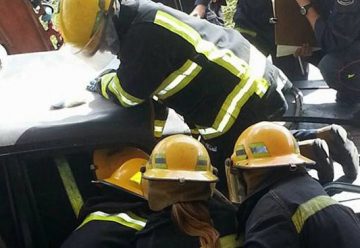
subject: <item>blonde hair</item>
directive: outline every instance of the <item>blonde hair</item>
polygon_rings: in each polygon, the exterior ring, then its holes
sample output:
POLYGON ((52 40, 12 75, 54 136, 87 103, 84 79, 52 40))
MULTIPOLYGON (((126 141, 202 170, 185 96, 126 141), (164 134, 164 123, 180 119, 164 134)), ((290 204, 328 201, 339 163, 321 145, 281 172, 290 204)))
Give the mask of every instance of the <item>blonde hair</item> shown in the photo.
POLYGON ((219 235, 218 231, 214 228, 208 208, 203 201, 194 201, 192 202, 184 202, 176 203, 172 205, 172 218, 181 231, 182 231, 188 235, 191 236, 199 237, 200 241, 201 248, 216 248, 220 247, 219 240, 219 235))
POLYGON ((99 49, 102 41, 105 34, 106 26, 108 22, 108 16, 104 16, 100 22, 98 27, 97 29, 85 46, 79 51, 81 53, 88 57, 90 57, 94 55, 99 49))

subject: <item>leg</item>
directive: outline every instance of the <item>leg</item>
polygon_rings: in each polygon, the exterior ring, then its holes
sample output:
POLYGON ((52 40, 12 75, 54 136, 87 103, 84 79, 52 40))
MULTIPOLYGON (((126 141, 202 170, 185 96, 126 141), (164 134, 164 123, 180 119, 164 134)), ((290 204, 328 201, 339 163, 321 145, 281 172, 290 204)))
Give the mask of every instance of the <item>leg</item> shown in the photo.
POLYGON ((327 54, 319 63, 319 68, 327 84, 338 91, 337 98, 338 101, 350 104, 360 103, 360 42, 356 42, 350 47, 345 50, 340 51, 327 54))

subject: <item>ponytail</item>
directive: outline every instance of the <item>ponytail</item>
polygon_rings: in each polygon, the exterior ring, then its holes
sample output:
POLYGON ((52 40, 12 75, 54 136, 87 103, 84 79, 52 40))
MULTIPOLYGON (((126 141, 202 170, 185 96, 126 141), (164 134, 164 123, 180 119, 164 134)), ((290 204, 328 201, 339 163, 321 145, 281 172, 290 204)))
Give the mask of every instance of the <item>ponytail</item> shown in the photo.
POLYGON ((182 231, 188 235, 191 236, 199 237, 200 241, 201 248, 216 248, 220 247, 219 242, 219 234, 217 230, 213 227, 212 221, 209 213, 208 208, 203 201, 196 201, 192 202, 184 202, 176 203, 172 205, 172 218, 181 231, 182 231))

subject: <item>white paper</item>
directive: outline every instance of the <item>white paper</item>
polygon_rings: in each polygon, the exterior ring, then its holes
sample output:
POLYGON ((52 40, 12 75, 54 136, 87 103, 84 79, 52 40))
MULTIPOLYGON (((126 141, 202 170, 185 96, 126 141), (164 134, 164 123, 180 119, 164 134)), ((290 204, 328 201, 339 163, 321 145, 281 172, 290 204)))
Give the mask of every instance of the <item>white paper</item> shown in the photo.
MULTIPOLYGON (((281 45, 277 45, 277 50, 276 57, 280 57, 284 56, 293 55, 299 47, 300 49, 301 47, 302 46, 297 46, 281 45)), ((313 52, 316 51, 320 50, 322 48, 317 47, 313 47, 312 50, 313 52)))

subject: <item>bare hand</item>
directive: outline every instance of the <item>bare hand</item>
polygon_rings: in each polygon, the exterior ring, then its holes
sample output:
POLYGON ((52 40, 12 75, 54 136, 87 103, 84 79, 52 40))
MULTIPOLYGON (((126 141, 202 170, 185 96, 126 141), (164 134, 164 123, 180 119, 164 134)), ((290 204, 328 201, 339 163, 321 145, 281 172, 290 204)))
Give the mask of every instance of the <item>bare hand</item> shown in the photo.
POLYGON ((190 14, 190 16, 192 16, 197 17, 202 19, 205 18, 206 6, 201 4, 200 4, 196 6, 190 14))

